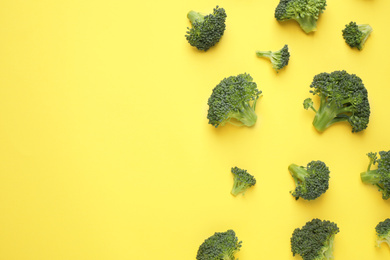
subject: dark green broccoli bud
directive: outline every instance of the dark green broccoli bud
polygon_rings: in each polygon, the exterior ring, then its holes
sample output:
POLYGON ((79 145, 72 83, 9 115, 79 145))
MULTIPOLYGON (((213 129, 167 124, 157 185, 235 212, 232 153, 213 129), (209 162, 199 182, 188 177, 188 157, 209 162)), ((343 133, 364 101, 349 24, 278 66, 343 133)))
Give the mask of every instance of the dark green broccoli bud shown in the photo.
POLYGON ((293 20, 297 21, 302 29, 307 33, 317 30, 317 21, 321 12, 322 14, 326 7, 326 0, 281 0, 275 10, 275 17, 278 21, 282 21, 293 20))
POLYGON ((362 50, 367 39, 373 30, 371 26, 367 24, 356 24, 356 22, 350 22, 350 23, 346 25, 344 30, 342 30, 342 34, 345 41, 351 48, 355 47, 360 50, 362 50))
POLYGON ((313 200, 317 198, 328 190, 329 186, 330 171, 324 162, 320 161, 312 161, 307 164, 307 167, 299 166, 295 164, 289 165, 288 169, 294 179, 296 187, 295 190, 289 192, 298 200, 300 197, 306 200, 313 200))
POLYGON ((380 247, 380 244, 383 243, 387 243, 390 248, 390 218, 387 218, 387 219, 383 221, 378 223, 379 224, 375 227, 376 233, 376 238, 377 246, 380 247))
POLYGON ((218 43, 223 35, 226 27, 225 22, 227 16, 225 10, 217 6, 213 11, 213 13, 207 15, 194 11, 190 11, 187 16, 191 23, 193 28, 187 28, 188 30, 185 36, 190 45, 195 47, 200 50, 207 51, 211 47, 218 43))
POLYGON ((200 246, 198 250, 196 260, 235 260, 234 254, 240 250, 242 241, 238 241, 235 233, 233 230, 229 230, 225 232, 217 232, 213 235, 205 240, 200 246))
POLYGON ((295 229, 292 235, 291 240, 291 247, 293 255, 298 254, 305 260, 328 260, 333 258, 333 249, 334 239, 335 235, 339 232, 339 229, 335 223, 328 221, 322 221, 319 219, 313 219, 305 224, 302 228, 295 229))
POLYGON ((264 57, 270 59, 271 62, 273 67, 277 72, 284 67, 288 65, 290 54, 288 49, 288 45, 284 45, 284 47, 283 48, 279 50, 274 52, 270 51, 256 51, 256 55, 259 57, 264 57))
POLYGON ((380 159, 377 158, 377 153, 370 153, 366 155, 369 157, 369 163, 367 171, 361 173, 361 179, 363 183, 371 184, 376 186, 381 193, 382 191, 382 197, 385 201, 390 198, 390 151, 379 151, 380 159), (377 163, 377 169, 371 169, 371 167, 377 163))
POLYGON ((366 129, 369 122, 370 108, 367 91, 361 79, 354 74, 349 74, 345 71, 335 71, 331 73, 321 73, 315 76, 310 86, 313 90, 309 91, 314 95, 318 95, 320 98, 320 106, 318 110, 315 109, 311 101, 307 99, 304 102, 304 108, 306 109, 310 108, 316 113, 313 122, 314 127, 320 132, 322 132, 335 123, 345 121, 349 123, 352 127, 352 132, 358 132, 366 129))
POLYGON ((213 90, 211 95, 208 100, 209 108, 207 118, 209 119, 209 123, 216 127, 225 125, 227 123, 239 126, 245 125, 249 127, 256 123, 257 117, 255 110, 257 100, 261 95, 262 92, 257 89, 257 84, 251 80, 254 79, 248 74, 240 74, 237 76, 231 76, 222 80, 213 90), (233 122, 234 119, 240 122, 233 122))
POLYGON ((235 168, 231 168, 231 171, 234 176, 234 183, 231 192, 232 195, 237 196, 240 192, 244 195, 246 190, 256 184, 256 180, 252 175, 247 172, 247 170, 241 169, 237 167, 233 167, 235 168))

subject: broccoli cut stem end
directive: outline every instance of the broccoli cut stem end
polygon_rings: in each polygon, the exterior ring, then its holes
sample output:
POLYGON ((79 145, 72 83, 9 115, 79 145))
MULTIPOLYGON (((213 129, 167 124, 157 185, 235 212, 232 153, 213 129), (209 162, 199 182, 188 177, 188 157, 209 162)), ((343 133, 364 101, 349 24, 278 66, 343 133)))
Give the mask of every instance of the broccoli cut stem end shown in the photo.
POLYGON ((257 119, 257 116, 254 110, 255 106, 255 103, 254 103, 252 108, 249 104, 245 103, 238 111, 230 115, 230 118, 232 118, 239 121, 244 125, 248 126, 248 127, 252 126, 256 123, 257 119))
POLYGON ((192 10, 188 12, 187 17, 190 21, 192 25, 195 22, 203 22, 204 20, 204 15, 203 15, 200 13, 192 10))
POLYGON ((316 31, 317 27, 317 18, 316 18, 312 16, 303 16, 305 17, 300 17, 295 19, 299 24, 303 31, 308 34, 309 33, 315 31, 316 31))

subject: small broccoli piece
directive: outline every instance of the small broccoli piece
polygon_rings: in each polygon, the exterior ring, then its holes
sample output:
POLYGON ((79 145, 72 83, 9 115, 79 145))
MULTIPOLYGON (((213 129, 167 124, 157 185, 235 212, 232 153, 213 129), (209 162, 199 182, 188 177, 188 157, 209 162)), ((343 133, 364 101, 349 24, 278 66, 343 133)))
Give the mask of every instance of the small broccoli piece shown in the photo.
POLYGON ((309 33, 317 30, 317 21, 321 12, 322 14, 326 7, 326 0, 281 0, 275 10, 275 17, 278 21, 282 21, 293 20, 297 21, 304 32, 309 33))
POLYGON ((198 250, 196 260, 235 260, 234 254, 240 250, 242 241, 238 241, 235 233, 233 230, 229 230, 225 232, 217 232, 213 235, 205 240, 200 246, 198 250))
POLYGON ((304 108, 307 109, 311 108, 316 113, 313 122, 314 127, 320 132, 322 132, 335 123, 339 122, 346 121, 352 126, 352 132, 358 132, 366 129, 369 121, 370 112, 370 108, 367 91, 361 79, 354 74, 349 74, 345 71, 335 71, 331 73, 321 73, 315 76, 310 86, 313 90, 309 91, 314 95, 318 95, 320 98, 320 106, 318 110, 313 107, 313 103, 311 99, 306 99, 304 102, 304 108))
POLYGON ((211 95, 208 100, 209 109, 207 117, 210 124, 216 127, 225 125, 226 123, 230 123, 234 125, 240 126, 244 125, 248 126, 252 126, 256 123, 257 117, 255 110, 257 100, 261 95, 262 92, 257 89, 257 84, 251 80, 254 79, 248 74, 240 74, 237 76, 231 76, 222 80, 213 90, 211 95), (240 122, 233 122, 234 119, 240 122))
POLYGON ((293 164, 289 165, 288 169, 294 179, 296 187, 295 190, 289 192, 298 200, 300 197, 306 200, 313 200, 317 198, 328 190, 329 186, 329 175, 330 171, 324 162, 320 161, 312 161, 307 164, 307 167, 300 166, 293 164))
POLYGON ((244 195, 246 190, 256 184, 256 180, 252 175, 247 172, 247 170, 241 169, 237 167, 233 167, 235 168, 231 168, 231 171, 234 176, 234 183, 231 192, 232 195, 237 196, 240 192, 244 195))
POLYGON ((376 227, 375 226, 376 233, 377 239, 376 237, 377 246, 380 247, 381 243, 387 243, 390 248, 390 218, 387 218, 387 219, 381 222, 380 221, 376 227))
POLYGON ((342 30, 342 34, 345 41, 351 48, 355 47, 359 50, 362 50, 367 39, 373 30, 371 26, 367 24, 356 24, 356 22, 350 22, 350 23, 346 25, 344 30, 342 30))
POLYGON ((311 98, 306 98, 308 99, 305 99, 303 103, 304 109, 308 110, 306 109, 310 108, 314 111, 317 112, 314 107, 314 104, 311 98))
POLYGON ((290 54, 288 49, 288 45, 284 45, 284 47, 283 48, 279 50, 274 52, 270 51, 256 51, 256 55, 259 57, 264 57, 270 59, 271 62, 273 67, 277 72, 284 67, 288 65, 290 54))
POLYGON ((185 36, 190 45, 195 47, 200 50, 207 51, 211 47, 218 43, 223 35, 226 27, 225 22, 227 16, 225 11, 226 10, 217 6, 215 7, 212 14, 207 15, 191 10, 187 15, 192 25, 192 29, 188 28, 187 34, 185 36))
POLYGON ((335 235, 339 232, 339 229, 335 223, 328 221, 322 221, 319 219, 313 219, 305 224, 301 229, 298 228, 294 230, 291 239, 291 247, 293 255, 298 254, 305 260, 328 260, 333 258, 333 249, 334 239, 335 235))
POLYGON ((361 173, 361 179, 363 183, 371 184, 376 186, 381 193, 382 191, 382 197, 385 201, 390 198, 390 151, 379 151, 380 159, 377 158, 377 153, 368 153, 367 155, 369 158, 369 163, 367 171, 361 173), (377 164, 377 169, 371 169, 371 166, 377 164))

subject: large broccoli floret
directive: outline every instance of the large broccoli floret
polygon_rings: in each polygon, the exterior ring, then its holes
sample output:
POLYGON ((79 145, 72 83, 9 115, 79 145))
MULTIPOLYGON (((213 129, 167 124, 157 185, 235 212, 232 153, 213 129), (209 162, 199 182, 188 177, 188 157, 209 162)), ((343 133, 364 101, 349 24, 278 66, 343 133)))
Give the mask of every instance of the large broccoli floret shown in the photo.
POLYGON ((187 34, 185 36, 190 45, 195 47, 200 50, 207 51, 211 47, 218 43, 220 39, 223 35, 226 27, 225 22, 227 16, 225 10, 217 6, 212 12, 214 13, 206 15, 192 10, 187 15, 192 25, 192 29, 188 28, 187 34))
POLYGON ((368 153, 367 155, 370 161, 368 166, 367 171, 361 173, 361 179, 363 183, 371 184, 375 185, 382 194, 382 199, 386 200, 390 198, 390 151, 379 151, 380 159, 377 158, 377 153, 368 153), (371 169, 371 166, 377 164, 377 169, 371 169))
POLYGON ((298 200, 300 197, 306 200, 313 200, 317 198, 328 190, 329 186, 329 175, 330 171, 324 162, 320 161, 312 161, 308 163, 306 169, 305 167, 294 164, 289 165, 288 169, 294 179, 296 187, 294 191, 289 192, 298 200))
POLYGON ((318 95, 320 98, 320 106, 318 110, 314 108, 312 100, 309 98, 305 100, 303 104, 305 109, 311 108, 316 113, 313 122, 314 127, 320 132, 322 132, 335 123, 339 122, 346 121, 352 126, 352 132, 358 132, 366 129, 369 122, 370 108, 367 91, 361 79, 354 74, 349 74, 345 71, 335 71, 331 73, 321 73, 315 76, 310 86, 313 90, 309 91, 314 95, 318 95))
POLYGON ((291 247, 293 255, 298 254, 305 260, 327 260, 333 258, 333 247, 334 239, 335 235, 339 232, 339 229, 335 223, 328 221, 322 221, 319 219, 313 219, 305 224, 302 228, 295 229, 292 235, 291 240, 291 247))
POLYGON ((271 52, 273 51, 256 51, 256 55, 259 57, 264 57, 270 59, 271 62, 273 67, 277 72, 284 67, 288 65, 290 54, 288 49, 288 45, 283 45, 285 46, 281 49, 277 51, 271 52))
POLYGON ((213 90, 211 95, 208 100, 209 108, 207 118, 209 119, 209 123, 216 127, 225 125, 226 123, 230 123, 234 125, 243 126, 241 125, 251 126, 255 124, 257 119, 257 116, 255 112, 256 103, 262 92, 257 89, 257 84, 251 80, 254 79, 248 74, 240 74, 237 76, 231 76, 222 80, 213 90), (240 122, 234 122, 233 120, 236 120, 240 122))
POLYGON ((362 50, 367 39, 373 30, 371 26, 367 24, 356 24, 356 22, 350 22, 350 23, 346 25, 344 30, 342 30, 342 34, 345 41, 351 48, 355 47, 360 50, 362 50))
POLYGON ((376 233, 376 238, 377 246, 380 247, 380 244, 383 243, 387 243, 390 248, 390 218, 387 218, 387 219, 383 221, 378 223, 379 224, 375 227, 376 233))
POLYGON ((316 30, 317 26, 317 21, 321 12, 322 14, 326 7, 326 0, 281 0, 275 10, 275 18, 279 21, 293 20, 297 21, 302 29, 307 33, 311 32, 316 30))
POLYGON ((235 260, 234 254, 240 250, 242 241, 238 241, 235 233, 233 230, 229 230, 225 232, 217 232, 213 235, 205 240, 200 246, 198 250, 196 260, 235 260))
POLYGON ((252 175, 247 172, 247 170, 241 169, 237 167, 235 167, 231 169, 231 171, 234 176, 234 183, 231 192, 232 195, 236 196, 240 193, 244 194, 247 189, 256 184, 256 179, 252 175))

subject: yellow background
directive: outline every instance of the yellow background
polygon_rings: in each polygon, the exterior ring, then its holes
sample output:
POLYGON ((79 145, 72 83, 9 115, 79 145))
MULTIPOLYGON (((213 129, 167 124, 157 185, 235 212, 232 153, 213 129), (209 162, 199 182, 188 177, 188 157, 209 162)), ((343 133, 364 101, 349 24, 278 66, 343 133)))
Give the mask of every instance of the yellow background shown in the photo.
POLYGON ((1 0, 0 7, 0 260, 163 259, 195 259, 199 245, 213 233, 234 229, 243 245, 237 256, 242 260, 263 259, 301 259, 291 255, 290 242, 291 232, 313 218, 327 219, 336 222, 341 230, 335 240, 334 259, 390 259, 390 250, 385 244, 379 249, 374 246, 376 223, 390 217, 390 201, 383 201, 380 193, 372 186, 362 184, 359 175, 368 165, 367 152, 390 149, 389 130, 389 44, 390 40, 388 22, 390 3, 385 0, 329 0, 327 8, 320 17, 317 32, 306 35, 295 22, 277 23, 273 14, 279 0, 172 1, 30 0, 1 0), (311 123, 315 113, 303 109, 302 101, 310 96, 309 86, 315 74, 343 69, 361 77, 368 91, 372 114, 368 129, 353 135, 347 122, 334 125, 322 134, 317 133, 311 123), (207 101, 214 86, 225 77, 245 72, 251 74, 263 94, 256 109, 259 121, 251 128, 228 125, 216 129, 207 123, 207 101), (226 32, 218 45, 205 52, 198 51, 187 43, 184 36, 189 22, 186 15, 191 8, 208 14, 218 3, 228 14, 226 32), (295 200, 289 193, 295 186, 287 168, 290 163, 305 165, 312 160, 323 160, 331 170, 330 189, 316 201, 295 200), (362 52, 347 47, 340 32, 349 21, 370 24, 374 29, 362 52), (234 197, 229 193, 234 182, 229 169, 234 166, 246 169, 257 178, 257 184, 243 196, 234 197), (285 44, 289 45, 291 56, 289 65, 277 75, 268 60, 255 57, 255 50, 278 50, 285 44))

